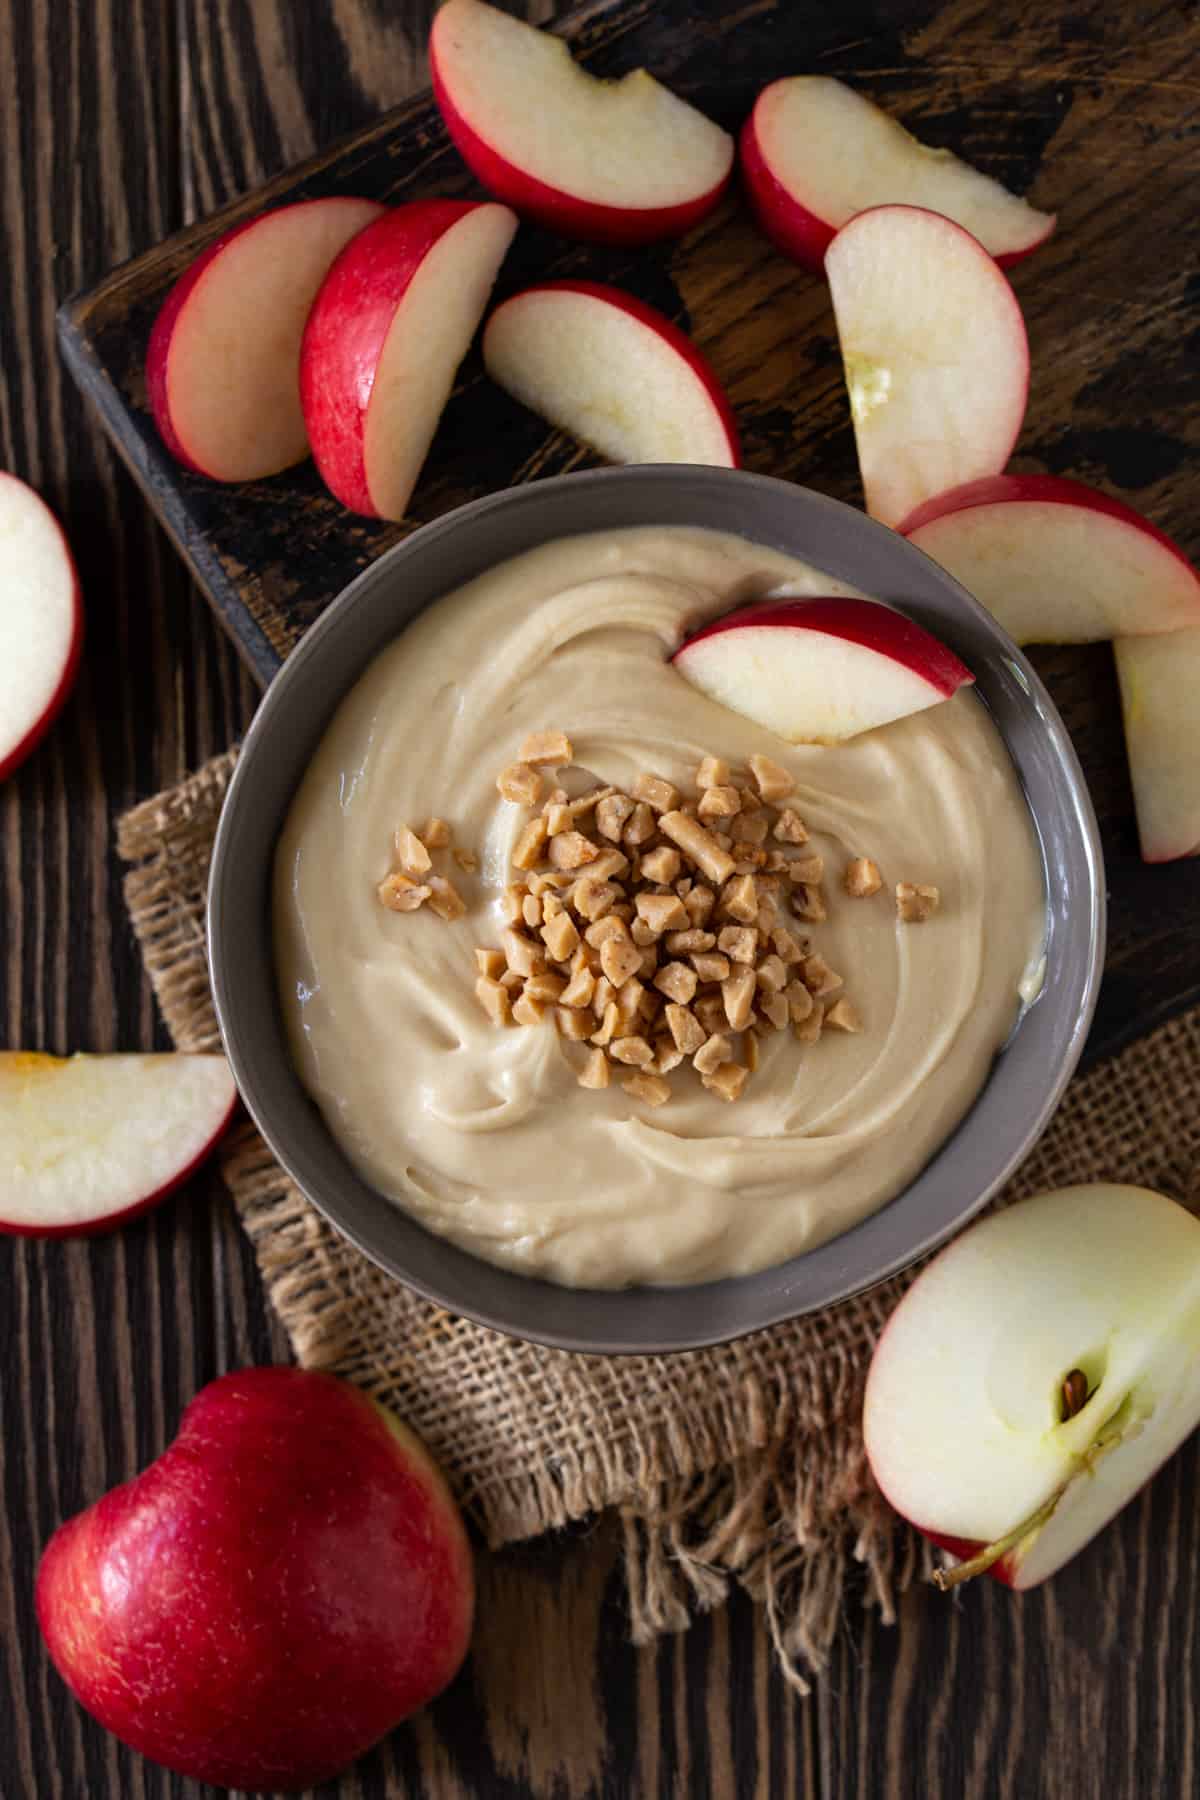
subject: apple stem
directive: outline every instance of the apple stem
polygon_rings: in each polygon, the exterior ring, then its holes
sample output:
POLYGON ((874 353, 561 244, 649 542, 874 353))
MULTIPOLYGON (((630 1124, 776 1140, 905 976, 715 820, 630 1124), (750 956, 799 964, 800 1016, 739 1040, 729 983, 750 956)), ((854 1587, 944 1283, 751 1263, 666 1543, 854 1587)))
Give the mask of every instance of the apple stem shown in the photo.
POLYGON ((945 1592, 985 1572, 1026 1537, 1043 1526, 1053 1514, 1066 1488, 1061 1487, 1036 1511, 1003 1537, 984 1547, 974 1556, 957 1564, 952 1568, 941 1568, 934 1571, 932 1579, 939 1590, 945 1592))
POLYGON ((1061 1394, 1061 1417, 1063 1423, 1077 1415, 1088 1401, 1089 1393, 1087 1377, 1081 1369, 1075 1368, 1070 1371, 1063 1380, 1061 1394))

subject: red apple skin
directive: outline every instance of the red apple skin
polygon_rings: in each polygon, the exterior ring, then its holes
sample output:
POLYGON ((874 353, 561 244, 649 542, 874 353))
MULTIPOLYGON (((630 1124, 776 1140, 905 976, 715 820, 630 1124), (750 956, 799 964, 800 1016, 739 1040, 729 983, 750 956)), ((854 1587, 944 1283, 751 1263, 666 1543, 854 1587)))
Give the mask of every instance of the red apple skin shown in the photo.
POLYGON ((156 427, 165 446, 174 458, 192 472, 202 475, 208 474, 187 452, 173 427, 168 400, 167 380, 169 353, 176 322, 190 295, 205 272, 220 255, 257 220, 250 219, 235 227, 197 256, 172 287, 155 320, 147 350, 145 371, 148 396, 156 427))
POLYGON ((106 1234, 154 1209, 184 1185, 208 1159, 228 1129, 239 1107, 239 1097, 235 1091, 225 1117, 211 1138, 196 1155, 166 1183, 134 1204, 113 1213, 75 1224, 46 1227, 10 1222, 0 1216, 0 1235, 45 1239, 79 1238, 106 1234))
MULTIPOLYGON (((782 254, 818 276, 823 273, 824 255, 837 230, 798 201, 773 172, 761 148, 755 118, 765 95, 761 94, 740 133, 738 157, 746 199, 760 229, 782 254)), ((1043 236, 1020 250, 997 254, 994 259, 999 267, 1007 270, 1023 260, 1044 244, 1054 228, 1052 223, 1043 236)))
POLYGON ((186 1410, 177 1439, 147 1470, 59 1528, 41 1557, 36 1586, 37 1616, 54 1662, 81 1703, 124 1742, 173 1771, 226 1788, 295 1790, 331 1777, 452 1680, 467 1650, 473 1610, 472 1559, 462 1521, 439 1473, 415 1438, 359 1390, 324 1373, 267 1366, 226 1375, 203 1389, 186 1410))
POLYGON ((434 96, 451 140, 472 172, 491 195, 531 221, 567 237, 617 246, 634 246, 683 235, 716 208, 730 184, 733 170, 708 192, 678 206, 658 208, 621 208, 589 201, 545 183, 513 165, 478 134, 454 105, 439 66, 437 17, 429 41, 430 69, 434 96))
POLYGON ((536 288, 521 291, 568 291, 591 297, 618 308, 660 336, 687 364, 700 380, 720 418, 728 443, 732 467, 742 467, 739 435, 735 416, 712 367, 691 339, 661 312, 627 291, 608 284, 576 279, 563 279, 536 284, 536 288))
POLYGON ((875 602, 846 597, 821 597, 769 602, 739 608, 713 621, 687 639, 671 660, 684 655, 695 644, 720 633, 752 627, 775 627, 825 632, 830 636, 853 642, 901 663, 948 697, 961 686, 974 683, 974 675, 943 643, 907 617, 875 602))
POLYGON ((1037 474, 1002 473, 967 482, 933 497, 915 508, 896 528, 899 535, 907 536, 924 526, 958 512, 980 506, 1016 502, 1068 505, 1098 512, 1144 532, 1173 554, 1200 585, 1200 578, 1179 545, 1152 522, 1121 501, 1093 487, 1070 478, 1037 474))
POLYGON ((333 495, 350 510, 377 517, 368 485, 364 455, 365 421, 377 366, 398 305, 428 252, 447 230, 482 202, 426 199, 393 208, 355 236, 334 261, 316 297, 302 340, 300 364, 301 403, 317 468, 333 495))
POLYGON ((63 528, 37 492, 11 474, 0 472, 0 481, 12 483, 25 489, 50 516, 59 534, 73 584, 73 631, 72 642, 57 686, 41 716, 6 756, 0 757, 0 781, 4 780, 24 762, 45 736, 63 708, 77 678, 82 656, 84 625, 81 587, 75 562, 63 528))
POLYGON ((767 238, 783 255, 816 275, 822 275, 825 253, 835 234, 835 230, 798 202, 773 172, 762 152, 755 124, 756 107, 745 122, 739 135, 738 159, 745 196, 757 224, 767 238))

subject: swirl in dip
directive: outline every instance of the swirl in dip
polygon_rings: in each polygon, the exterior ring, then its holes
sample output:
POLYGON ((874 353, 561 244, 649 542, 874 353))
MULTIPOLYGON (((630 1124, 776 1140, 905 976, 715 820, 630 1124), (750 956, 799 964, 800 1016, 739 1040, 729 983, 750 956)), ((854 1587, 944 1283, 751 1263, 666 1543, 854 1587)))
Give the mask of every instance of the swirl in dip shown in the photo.
POLYGON ((275 858, 275 944, 282 1006, 296 1064, 330 1129, 366 1179, 427 1226, 470 1251, 516 1271, 582 1287, 694 1282, 757 1271, 819 1244, 880 1207, 910 1181, 970 1107, 1018 1013, 1020 989, 1041 957, 1046 926, 1042 866, 1031 819, 1002 741, 974 691, 839 746, 792 746, 704 698, 666 660, 696 626, 749 597, 855 591, 791 558, 730 536, 666 527, 565 539, 503 564, 432 606, 377 658, 339 707, 292 802, 275 858), (499 798, 495 778, 529 732, 561 727, 573 741, 575 790, 598 780, 628 790, 641 772, 660 774, 690 794, 701 757, 714 754, 739 767, 764 753, 795 776, 794 805, 826 863, 827 922, 797 927, 844 977, 864 1026, 860 1035, 829 1031, 807 1046, 786 1030, 764 1036, 760 1065, 733 1106, 710 1094, 686 1065, 673 1075, 670 1103, 651 1108, 614 1083, 599 1093, 578 1086, 574 1053, 552 1023, 502 1029, 486 1018, 475 998, 475 946, 500 944, 500 899, 527 810, 499 798), (447 867, 468 905, 464 918, 387 911, 377 900, 398 825, 419 826, 432 814, 451 821, 455 843, 479 854, 477 873, 447 867), (900 880, 937 885, 940 909, 921 925, 900 922, 892 892, 900 880), (885 887, 871 898, 847 898, 840 874, 858 856, 877 862, 885 887))

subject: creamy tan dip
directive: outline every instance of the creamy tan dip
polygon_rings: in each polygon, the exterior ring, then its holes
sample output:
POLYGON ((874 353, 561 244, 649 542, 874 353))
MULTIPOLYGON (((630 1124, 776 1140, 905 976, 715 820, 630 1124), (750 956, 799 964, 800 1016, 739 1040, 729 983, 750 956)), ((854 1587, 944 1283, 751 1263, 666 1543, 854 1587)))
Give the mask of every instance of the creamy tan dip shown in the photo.
POLYGON ((380 655, 339 708, 295 797, 276 856, 275 927, 281 1001, 299 1071, 334 1133, 365 1178, 436 1232, 505 1267, 578 1286, 689 1282, 760 1269, 823 1242, 885 1203, 918 1171, 970 1106, 1017 1014, 1019 990, 1043 951, 1045 912, 1041 864, 1029 815, 1001 740, 973 692, 838 747, 792 747, 701 696, 665 660, 698 623, 763 592, 852 592, 804 564, 730 536, 663 528, 563 540, 504 564, 433 606, 380 655), (865 1024, 861 1036, 829 1032, 807 1047, 786 1031, 765 1038, 761 1065, 733 1106, 712 1097, 687 1068, 676 1072, 670 1103, 652 1110, 615 1085, 600 1093, 579 1088, 554 1024, 498 1029, 474 999, 474 946, 500 943, 498 899, 526 810, 500 800, 494 781, 527 732, 556 726, 570 734, 578 771, 622 787, 652 770, 690 791, 698 760, 709 752, 739 764, 761 751, 795 773, 797 806, 826 862, 828 922, 801 928, 844 977, 865 1024), (447 868, 469 903, 465 919, 388 912, 376 899, 399 823, 419 824, 441 814, 481 860, 478 875, 447 868), (891 891, 901 879, 939 887, 941 910, 920 925, 899 923, 891 891), (886 887, 868 900, 841 894, 840 871, 860 854, 878 862, 886 887))

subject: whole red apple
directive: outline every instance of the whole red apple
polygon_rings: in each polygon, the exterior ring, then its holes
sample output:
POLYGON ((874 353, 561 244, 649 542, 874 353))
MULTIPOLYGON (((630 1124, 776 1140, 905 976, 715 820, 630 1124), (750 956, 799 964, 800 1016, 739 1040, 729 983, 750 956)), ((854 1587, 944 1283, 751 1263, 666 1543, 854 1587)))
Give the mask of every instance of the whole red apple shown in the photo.
POLYGON ((44 1552, 37 1576, 37 1614, 54 1663, 83 1705, 122 1741, 169 1768, 211 1784, 238 1788, 305 1788, 335 1774, 450 1682, 466 1655, 473 1611, 473 1569, 463 1522, 444 1481, 417 1438, 365 1394, 332 1376, 281 1366, 232 1373, 205 1387, 185 1411, 177 1440, 147 1470, 59 1528, 44 1552))

